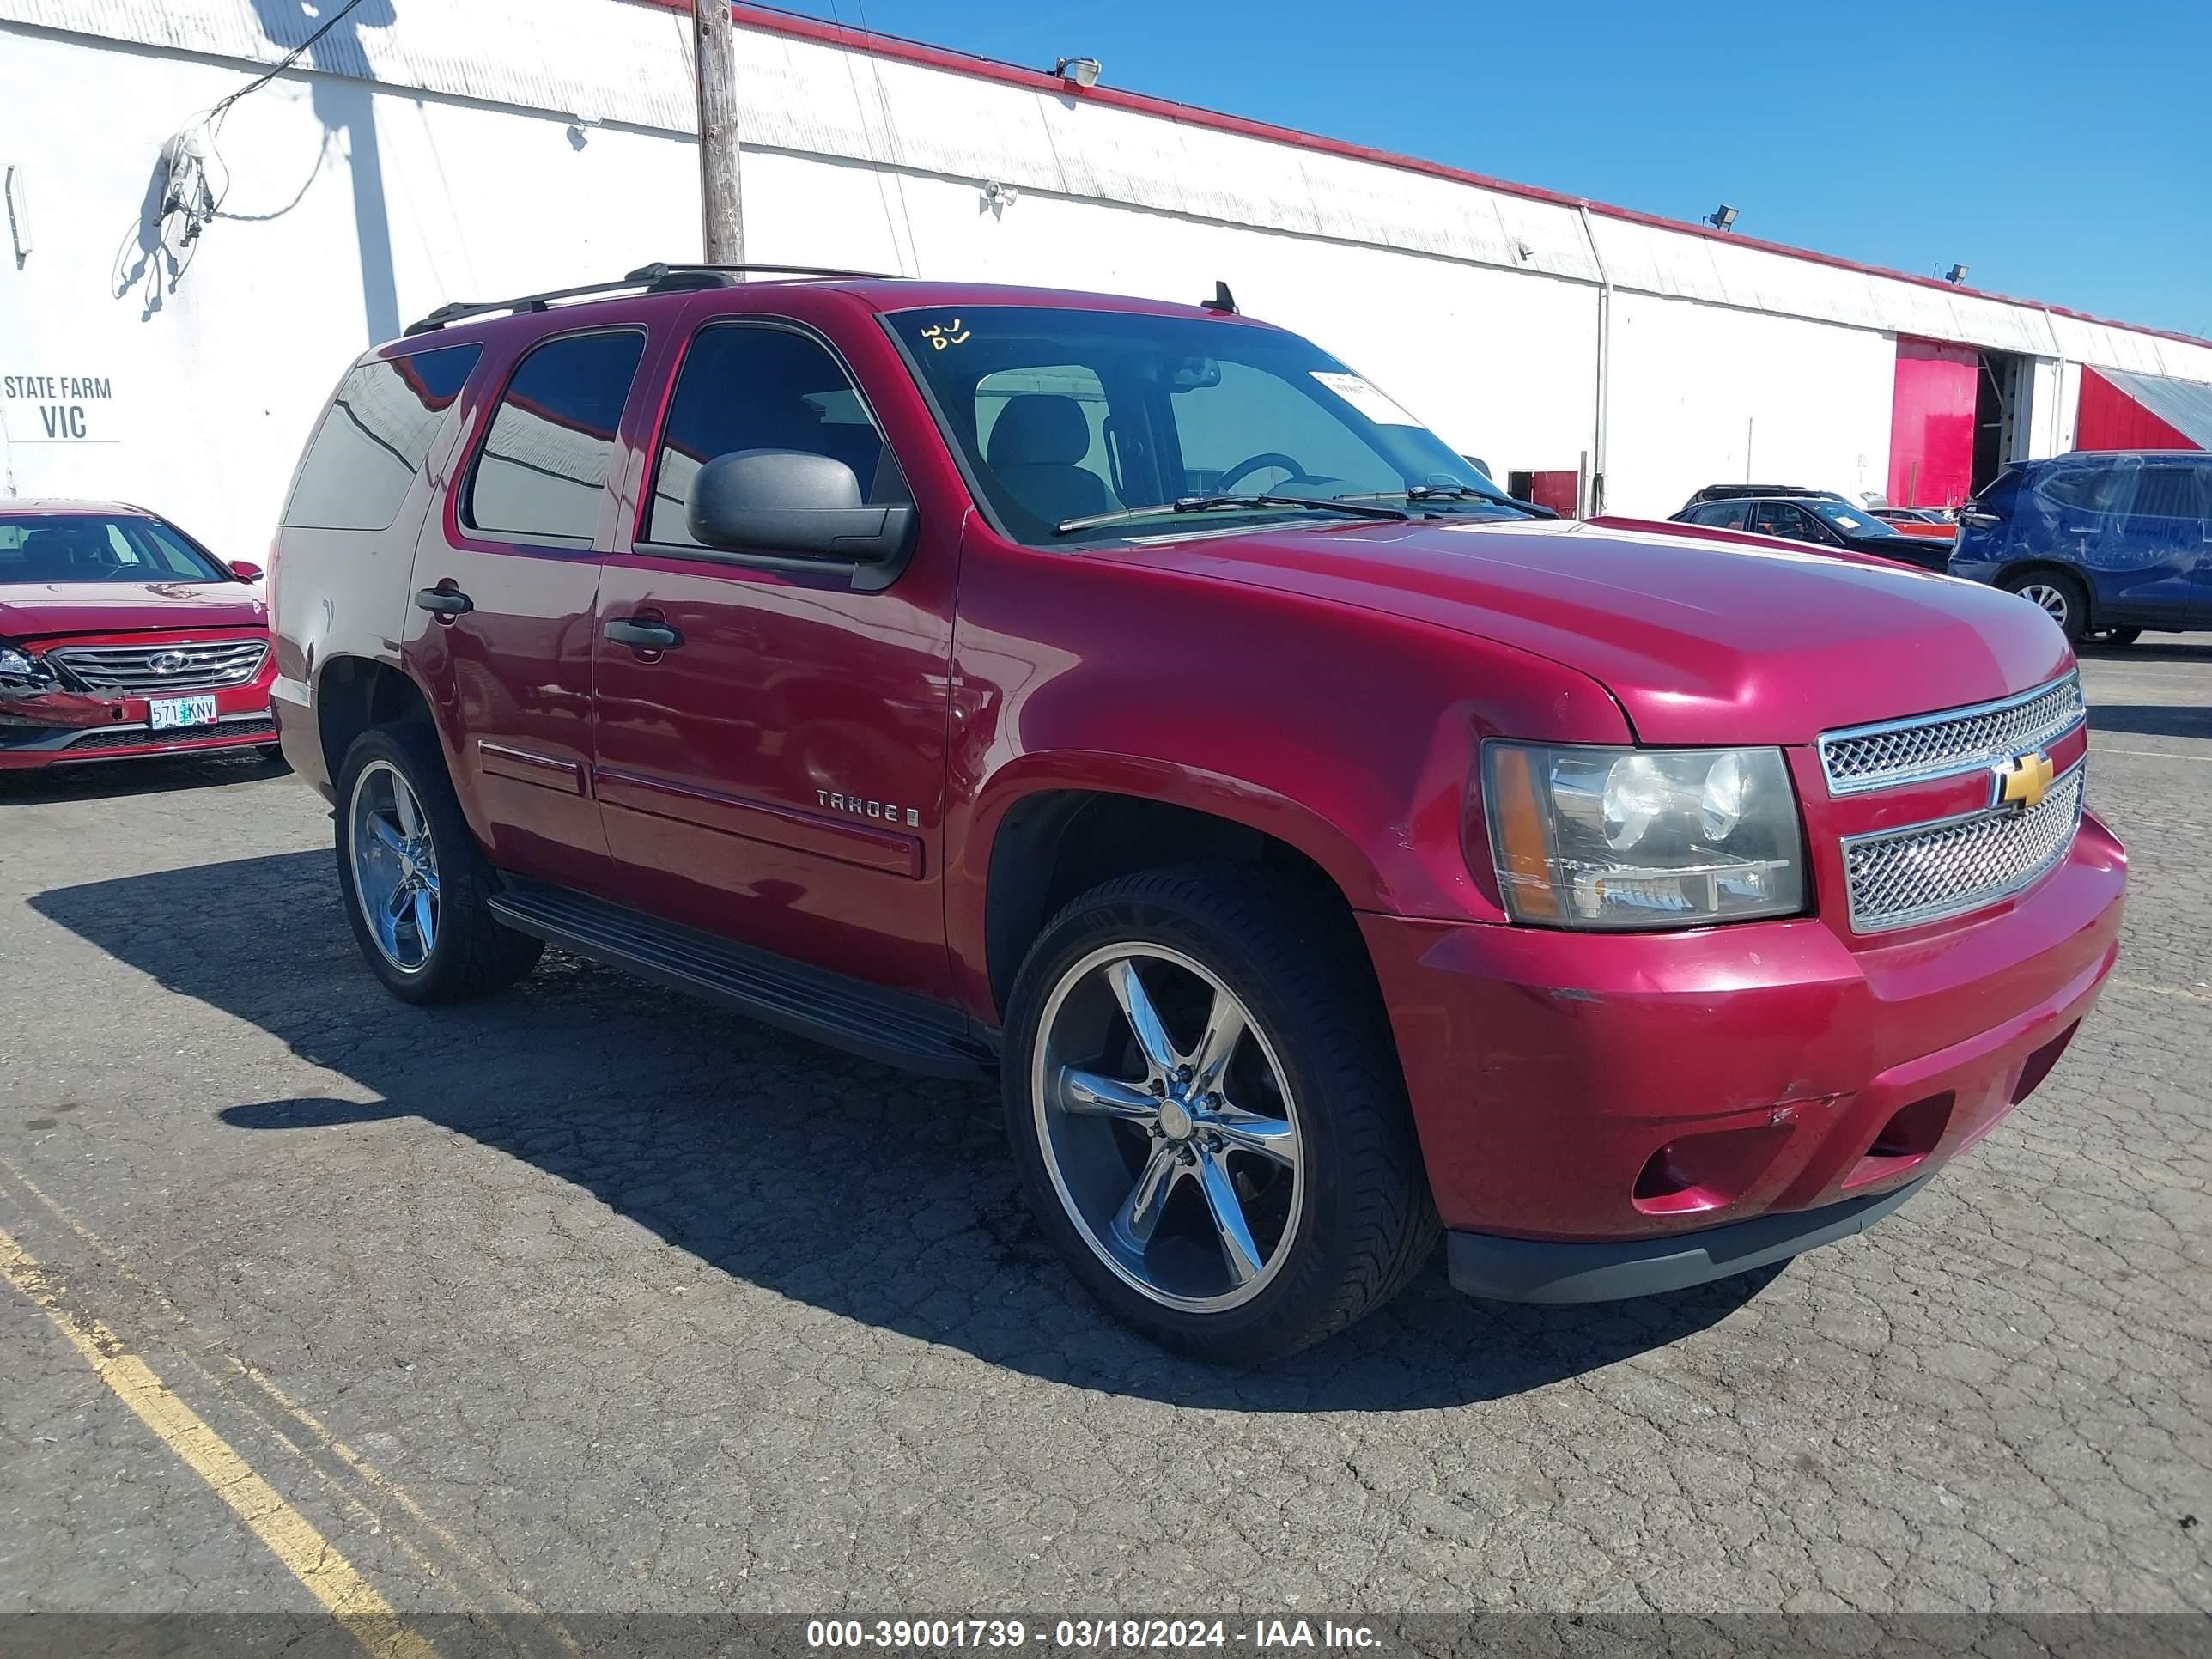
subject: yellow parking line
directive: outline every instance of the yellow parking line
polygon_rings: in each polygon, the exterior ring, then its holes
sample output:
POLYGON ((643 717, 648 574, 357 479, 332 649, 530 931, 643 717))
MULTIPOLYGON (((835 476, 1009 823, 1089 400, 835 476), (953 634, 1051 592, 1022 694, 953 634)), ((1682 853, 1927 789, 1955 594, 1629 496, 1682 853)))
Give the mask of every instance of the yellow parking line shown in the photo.
POLYGON ((2115 974, 2110 982, 2116 987, 2199 1003, 2212 1004, 2212 995, 2204 991, 2142 981, 2115 974))
MULTIPOLYGON (((582 1652, 573 1633, 510 1586, 504 1574, 478 1556, 319 1419, 255 1367, 229 1354, 197 1327, 167 1294, 4 1155, 0 1155, 0 1173, 21 1189, 46 1215, 104 1261, 107 1268, 162 1310, 204 1351, 215 1351, 230 1378, 217 1376, 184 1352, 182 1364, 216 1389, 232 1396, 283 1449, 297 1457, 356 1517, 374 1529, 385 1520, 308 1455, 311 1449, 331 1454, 377 1498, 393 1504, 475 1577, 483 1590, 507 1610, 534 1620, 534 1631, 571 1655, 582 1652), (249 1382, 286 1422, 272 1421, 261 1407, 233 1393, 232 1379, 249 1382)), ((393 1529, 386 1535, 430 1577, 440 1577, 441 1568, 409 1542, 404 1529, 393 1529)))
POLYGON ((178 1397, 99 1320, 68 1308, 65 1287, 0 1227, 0 1276, 43 1311, 104 1383, 223 1500, 328 1612, 344 1620, 349 1632, 375 1659, 438 1659, 436 1649, 401 1624, 394 1610, 334 1546, 258 1474, 228 1443, 178 1397))

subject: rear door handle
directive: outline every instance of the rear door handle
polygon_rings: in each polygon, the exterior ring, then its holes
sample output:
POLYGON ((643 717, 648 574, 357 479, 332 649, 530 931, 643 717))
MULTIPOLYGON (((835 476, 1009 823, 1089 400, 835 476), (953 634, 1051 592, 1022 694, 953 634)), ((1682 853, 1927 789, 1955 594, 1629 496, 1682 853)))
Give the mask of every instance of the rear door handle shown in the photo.
POLYGON ((605 623, 603 632, 607 640, 640 650, 666 651, 680 647, 684 637, 676 628, 665 623, 619 619, 605 623))
POLYGON ((417 608, 441 617, 455 617, 473 611, 473 602, 467 595, 454 589, 440 587, 419 590, 413 601, 417 608))

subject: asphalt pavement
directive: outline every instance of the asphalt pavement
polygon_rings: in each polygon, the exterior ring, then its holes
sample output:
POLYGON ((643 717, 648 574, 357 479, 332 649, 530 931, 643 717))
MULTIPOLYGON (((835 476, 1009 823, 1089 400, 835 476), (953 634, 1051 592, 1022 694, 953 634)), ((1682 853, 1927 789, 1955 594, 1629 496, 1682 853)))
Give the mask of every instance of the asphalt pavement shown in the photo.
POLYGON ((324 804, 290 776, 246 762, 88 769, 0 786, 0 1614, 30 1611, 897 1613, 1778 1610, 2212 1613, 2212 643, 2159 635, 2084 664, 2094 728, 2091 801, 2130 847, 2132 890, 2118 975, 2056 1073, 2027 1104, 1881 1229, 1776 1270, 1640 1304, 1549 1310, 1476 1304, 1451 1292, 1437 1264, 1382 1316, 1276 1370, 1234 1375, 1166 1358, 1103 1317, 1047 1252, 1023 1212, 993 1100, 970 1087, 911 1079, 568 958, 486 1004, 424 1012, 388 999, 361 965, 337 902, 324 804))

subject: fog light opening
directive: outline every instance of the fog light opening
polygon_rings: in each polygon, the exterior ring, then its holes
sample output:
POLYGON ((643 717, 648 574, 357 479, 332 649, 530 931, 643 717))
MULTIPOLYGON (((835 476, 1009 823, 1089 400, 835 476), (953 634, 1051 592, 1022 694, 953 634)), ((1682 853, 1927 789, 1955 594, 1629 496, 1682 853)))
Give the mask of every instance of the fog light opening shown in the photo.
POLYGON ((1900 1173, 1921 1163, 1941 1144, 1954 1104, 1954 1092, 1948 1091, 1917 1100, 1899 1109, 1883 1126, 1865 1153, 1843 1184, 1848 1188, 1900 1173))
POLYGON ((1680 1215, 1718 1209, 1741 1200, 1763 1174, 1790 1132, 1787 1125, 1761 1124, 1741 1128, 1679 1137, 1652 1153, 1640 1170, 1630 1195, 1634 1208, 1647 1215, 1680 1215))
POLYGON ((2033 1052, 2024 1064, 2010 1095, 2011 1103, 2016 1105, 2025 1100, 2045 1079, 2070 1043, 2079 1024, 2077 1020, 2055 1038, 2033 1052))

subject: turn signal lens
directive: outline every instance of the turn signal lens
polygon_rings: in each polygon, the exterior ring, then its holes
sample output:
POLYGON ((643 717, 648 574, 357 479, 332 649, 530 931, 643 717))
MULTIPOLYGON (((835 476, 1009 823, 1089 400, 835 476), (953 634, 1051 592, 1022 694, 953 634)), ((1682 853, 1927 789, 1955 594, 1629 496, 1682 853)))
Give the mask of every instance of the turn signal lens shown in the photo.
POLYGON ((1490 757, 1490 787, 1486 792, 1492 843, 1501 888, 1506 891, 1508 908, 1520 920, 1550 921, 1559 919, 1559 902, 1551 875, 1551 848, 1534 780, 1531 750, 1502 744, 1494 746, 1490 757))

